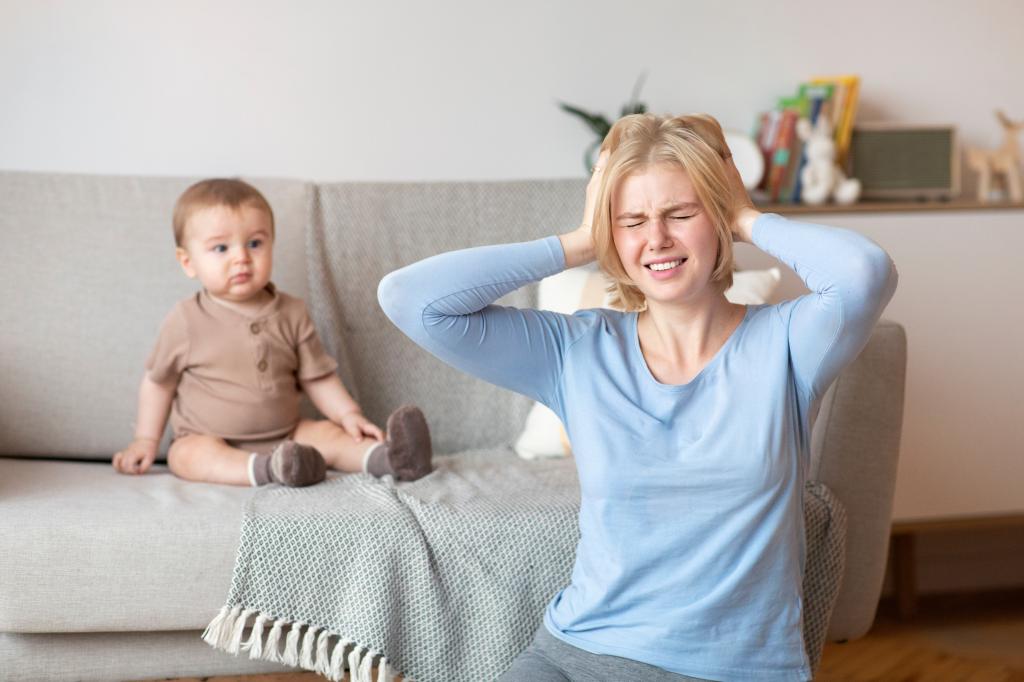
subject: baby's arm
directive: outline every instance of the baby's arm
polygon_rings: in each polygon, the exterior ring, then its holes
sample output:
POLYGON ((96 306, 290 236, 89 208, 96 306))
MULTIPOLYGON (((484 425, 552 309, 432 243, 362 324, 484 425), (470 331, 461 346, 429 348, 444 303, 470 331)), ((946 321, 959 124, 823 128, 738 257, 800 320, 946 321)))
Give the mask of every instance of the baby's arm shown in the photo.
POLYGON ((300 380, 300 385, 320 412, 331 421, 341 426, 357 442, 361 441, 364 435, 383 441, 385 436, 382 430, 367 419, 362 413, 361 408, 348 392, 337 375, 332 373, 312 380, 300 380))
POLYGON ((144 474, 155 460, 177 387, 176 381, 160 384, 153 381, 147 371, 140 384, 137 420, 134 439, 127 447, 114 455, 112 463, 117 472, 125 474, 144 474))

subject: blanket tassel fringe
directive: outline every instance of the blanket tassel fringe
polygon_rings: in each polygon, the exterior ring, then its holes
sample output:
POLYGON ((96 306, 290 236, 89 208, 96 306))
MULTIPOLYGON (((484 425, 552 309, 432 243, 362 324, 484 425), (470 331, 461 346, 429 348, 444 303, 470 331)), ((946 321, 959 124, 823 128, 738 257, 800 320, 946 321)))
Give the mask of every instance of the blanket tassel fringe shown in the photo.
POLYGON ((224 606, 207 627, 202 636, 203 640, 213 647, 235 655, 246 651, 251 659, 278 662, 316 672, 336 682, 342 682, 347 667, 351 674, 351 682, 373 682, 373 666, 377 666, 376 682, 391 682, 396 675, 383 654, 364 647, 336 633, 300 621, 292 622, 237 605, 233 607, 224 606), (287 633, 282 651, 281 638, 287 628, 287 633), (272 623, 269 633, 265 633, 267 623, 272 623))

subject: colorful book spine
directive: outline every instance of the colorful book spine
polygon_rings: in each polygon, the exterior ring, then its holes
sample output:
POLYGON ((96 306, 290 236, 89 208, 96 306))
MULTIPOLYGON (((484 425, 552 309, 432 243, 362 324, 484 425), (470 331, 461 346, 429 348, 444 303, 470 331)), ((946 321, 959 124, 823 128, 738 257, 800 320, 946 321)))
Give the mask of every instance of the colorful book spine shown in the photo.
POLYGON ((857 111, 860 78, 855 75, 843 75, 831 77, 818 77, 811 80, 813 84, 832 84, 835 91, 835 102, 833 126, 837 150, 837 163, 842 167, 846 167, 852 136, 852 132, 857 111))
POLYGON ((796 136, 795 127, 800 114, 796 108, 786 108, 781 115, 778 132, 772 156, 772 163, 768 170, 768 183, 767 187, 771 201, 776 203, 780 201, 784 182, 791 160, 793 140, 796 136))

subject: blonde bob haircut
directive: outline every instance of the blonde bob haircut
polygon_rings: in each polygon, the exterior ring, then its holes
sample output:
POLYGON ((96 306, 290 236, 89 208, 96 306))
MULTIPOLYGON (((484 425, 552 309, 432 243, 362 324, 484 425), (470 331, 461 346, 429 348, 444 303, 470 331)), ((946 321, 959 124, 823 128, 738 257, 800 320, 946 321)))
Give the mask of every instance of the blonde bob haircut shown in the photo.
POLYGON ((696 192, 698 201, 714 227, 719 243, 718 256, 710 281, 720 285, 723 292, 732 285, 733 259, 731 228, 735 212, 729 170, 725 162, 731 156, 720 125, 712 116, 701 114, 673 117, 635 113, 617 121, 606 136, 601 149, 610 151, 599 189, 592 228, 599 267, 613 280, 609 289, 612 305, 630 311, 646 309, 646 300, 643 294, 627 275, 615 248, 612 233, 614 227, 611 204, 613 195, 624 179, 657 164, 675 164, 686 172, 696 192))

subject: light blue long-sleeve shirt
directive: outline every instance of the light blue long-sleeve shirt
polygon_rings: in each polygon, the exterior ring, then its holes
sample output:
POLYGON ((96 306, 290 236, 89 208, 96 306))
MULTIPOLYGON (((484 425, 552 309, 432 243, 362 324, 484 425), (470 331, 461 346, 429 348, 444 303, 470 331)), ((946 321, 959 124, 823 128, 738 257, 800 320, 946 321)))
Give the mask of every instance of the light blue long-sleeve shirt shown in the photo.
POLYGON ((756 219, 752 241, 794 269, 812 293, 777 305, 748 306, 743 320, 710 362, 686 385, 659 383, 645 364, 637 334, 637 314, 595 308, 570 315, 492 305, 502 295, 565 269, 564 253, 557 237, 525 243, 489 246, 438 255, 392 273, 380 283, 379 298, 385 313, 415 342, 455 367, 544 403, 562 419, 573 447, 581 485, 580 538, 571 583, 550 602, 543 620, 551 634, 586 651, 638 660, 677 673, 714 680, 803 680, 811 677, 802 637, 802 583, 804 556, 802 493, 808 465, 811 423, 826 388, 863 347, 896 286, 896 271, 887 254, 870 240, 850 231, 802 223, 767 214, 756 219))

